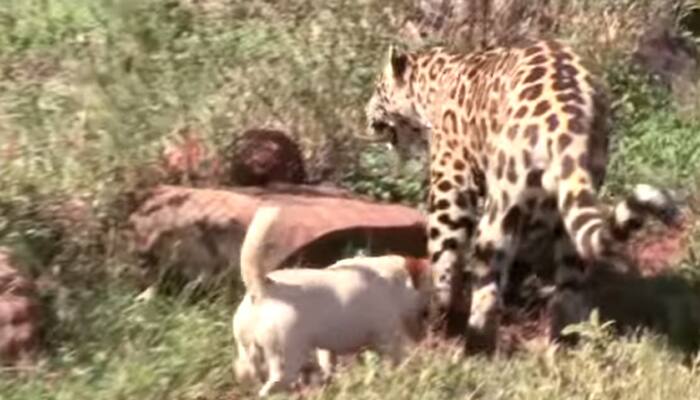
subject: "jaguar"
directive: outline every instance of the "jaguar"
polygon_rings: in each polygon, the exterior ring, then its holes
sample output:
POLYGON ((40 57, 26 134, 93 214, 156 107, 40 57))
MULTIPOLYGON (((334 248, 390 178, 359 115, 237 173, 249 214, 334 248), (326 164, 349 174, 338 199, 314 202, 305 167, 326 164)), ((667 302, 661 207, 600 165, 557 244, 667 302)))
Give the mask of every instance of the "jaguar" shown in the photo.
POLYGON ((433 277, 436 324, 447 337, 483 333, 492 328, 514 265, 538 261, 540 252, 554 260, 556 293, 551 308, 564 311, 552 318, 551 339, 560 338, 562 326, 585 317, 584 290, 587 276, 599 263, 624 263, 623 244, 651 213, 669 223, 676 214, 668 191, 642 184, 610 211, 597 195, 605 179, 612 125, 610 103, 606 88, 571 47, 558 40, 537 40, 515 46, 491 48, 464 54, 438 46, 417 51, 401 51, 390 45, 386 64, 376 80, 374 91, 366 107, 368 130, 361 136, 376 141, 387 141, 405 157, 429 150, 428 249, 433 277), (472 304, 472 297, 495 299, 488 306, 472 304))

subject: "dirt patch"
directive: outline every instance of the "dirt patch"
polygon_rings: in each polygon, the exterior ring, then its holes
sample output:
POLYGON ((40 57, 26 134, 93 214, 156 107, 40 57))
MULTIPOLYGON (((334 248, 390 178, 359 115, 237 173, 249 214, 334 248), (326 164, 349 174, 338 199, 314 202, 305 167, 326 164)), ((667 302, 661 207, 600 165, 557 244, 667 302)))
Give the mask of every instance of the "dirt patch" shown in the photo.
MULTIPOLYGON (((670 227, 652 226, 641 233, 626 246, 627 254, 637 274, 627 276, 614 273, 602 273, 596 280, 590 293, 595 307, 600 309, 604 317, 614 318, 621 329, 641 326, 653 329, 659 333, 667 335, 672 342, 679 342, 682 347, 695 346, 695 342, 688 345, 686 336, 692 336, 693 329, 700 330, 700 320, 693 310, 700 302, 690 286, 680 278, 673 276, 672 272, 680 263, 692 257, 692 241, 700 226, 700 217, 696 212, 686 212, 678 225, 670 227)), ((550 318, 544 301, 525 309, 512 306, 506 309, 499 332, 499 352, 510 354, 519 349, 530 348, 533 343, 546 343, 550 318)))
POLYGON ((648 230, 636 240, 631 241, 627 247, 627 253, 640 273, 644 276, 655 276, 670 270, 688 256, 692 236, 697 224, 697 217, 689 214, 684 217, 681 223, 676 226, 666 228, 656 227, 648 230))
POLYGON ((502 325, 499 330, 499 352, 509 355, 520 349, 530 347, 530 345, 546 341, 550 319, 545 307, 539 307, 533 310, 527 311, 514 308, 507 309, 504 316, 502 325))

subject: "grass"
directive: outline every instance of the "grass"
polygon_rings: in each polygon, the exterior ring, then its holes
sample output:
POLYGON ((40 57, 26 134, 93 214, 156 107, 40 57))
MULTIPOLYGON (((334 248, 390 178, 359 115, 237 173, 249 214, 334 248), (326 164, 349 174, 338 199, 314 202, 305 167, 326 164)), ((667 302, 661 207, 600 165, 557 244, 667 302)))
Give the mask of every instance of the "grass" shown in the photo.
MULTIPOLYGON (((0 242, 17 252, 31 275, 51 281, 43 296, 50 317, 46 322, 46 350, 30 370, 0 370, 1 399, 194 399, 247 398, 256 388, 238 386, 231 373, 232 342, 229 323, 234 304, 226 293, 198 301, 163 295, 146 304, 136 302, 137 289, 131 283, 135 263, 124 247, 120 231, 128 207, 121 196, 139 184, 143 166, 154 161, 180 129, 189 128, 200 134, 211 149, 224 149, 234 134, 257 123, 288 128, 300 141, 312 163, 321 148, 331 142, 338 147, 331 164, 341 166, 337 182, 384 200, 420 204, 425 194, 420 165, 400 167, 377 146, 367 151, 352 135, 364 127, 363 107, 387 43, 396 40, 401 19, 412 11, 408 1, 210 0, 195 1, 117 0, 28 0, 4 4, 0 11, 0 209, 0 242), (66 225, 63 205, 77 199, 91 211, 66 225)), ((453 360, 448 349, 418 351, 401 369, 389 371, 371 357, 343 372, 335 383, 310 398, 531 399, 551 398, 622 399, 691 398, 700 391, 698 368, 651 334, 614 340, 600 325, 588 324, 589 338, 581 348, 559 355, 527 351, 510 358, 453 360)), ((601 2, 589 9, 583 2, 575 2, 558 17, 591 24, 566 24, 560 34, 594 57, 617 99, 619 124, 606 192, 615 194, 642 180, 692 192, 698 190, 700 157, 699 113, 678 111, 667 93, 649 87, 643 79, 622 67, 634 38, 663 0, 643 2, 601 2), (606 18, 585 18, 605 11, 606 18)), ((700 282, 698 261, 691 257, 683 262, 683 275, 700 282)), ((700 238, 696 233, 692 247, 700 249, 700 238)))
POLYGON ((697 190, 697 165, 700 165, 700 141, 695 133, 700 126, 700 120, 693 117, 685 117, 680 107, 665 90, 651 86, 647 78, 643 76, 635 75, 630 67, 614 64, 607 73, 607 80, 612 91, 616 96, 615 108, 617 120, 617 129, 613 140, 615 149, 612 154, 609 169, 609 177, 606 183, 608 190, 618 191, 628 182, 636 182, 645 181, 662 186, 684 187, 692 191, 697 190))
MULTIPOLYGON (((81 333, 74 339, 80 346, 61 346, 33 372, 18 377, 8 373, 0 381, 3 399, 193 399, 246 398, 254 393, 255 388, 237 386, 229 370, 232 353, 229 328, 230 306, 221 301, 195 305, 173 299, 160 298, 148 303, 136 303, 128 290, 112 287, 103 295, 92 299, 97 306, 84 313, 81 333)), ((589 399, 662 399, 666 398, 691 399, 700 387, 700 359, 687 363, 660 338, 650 335, 637 339, 614 339, 606 327, 592 321, 579 327, 586 339, 579 349, 565 353, 538 351, 517 354, 514 358, 474 358, 466 361, 453 357, 455 350, 449 347, 416 350, 398 370, 387 370, 376 357, 366 353, 359 364, 341 371, 340 378, 327 388, 310 392, 309 399, 370 399, 391 398, 422 399, 540 399, 544 398, 589 399)))
POLYGON ((58 343, 55 349, 37 368, 24 376, 7 373, 0 380, 0 391, 5 399, 106 399, 211 398, 231 385, 230 372, 231 358, 229 332, 230 308, 219 302, 194 305, 173 299, 160 298, 146 303, 135 302, 132 291, 117 287, 110 287, 101 294, 92 294, 87 298, 82 299, 83 305, 70 331, 61 333, 70 339, 66 342, 58 343))
POLYGON ((342 380, 315 397, 321 399, 349 399, 353 398, 374 399, 386 398, 427 399, 579 399, 661 399, 671 396, 688 399, 693 398, 697 385, 697 364, 689 367, 680 365, 680 360, 651 337, 638 341, 613 341, 600 326, 586 326, 591 338, 578 350, 570 354, 536 353, 517 356, 513 358, 477 359, 467 362, 451 360, 441 352, 421 351, 397 371, 386 372, 375 362, 350 370, 342 380))

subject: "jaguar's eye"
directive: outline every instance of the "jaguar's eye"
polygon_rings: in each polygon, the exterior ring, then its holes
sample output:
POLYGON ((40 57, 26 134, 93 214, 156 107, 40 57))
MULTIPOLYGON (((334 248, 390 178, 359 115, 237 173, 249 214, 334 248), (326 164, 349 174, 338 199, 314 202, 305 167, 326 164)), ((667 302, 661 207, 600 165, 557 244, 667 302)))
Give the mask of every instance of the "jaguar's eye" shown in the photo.
POLYGON ((389 128, 390 127, 386 122, 380 121, 376 121, 372 123, 372 129, 374 129, 376 131, 381 132, 389 128))

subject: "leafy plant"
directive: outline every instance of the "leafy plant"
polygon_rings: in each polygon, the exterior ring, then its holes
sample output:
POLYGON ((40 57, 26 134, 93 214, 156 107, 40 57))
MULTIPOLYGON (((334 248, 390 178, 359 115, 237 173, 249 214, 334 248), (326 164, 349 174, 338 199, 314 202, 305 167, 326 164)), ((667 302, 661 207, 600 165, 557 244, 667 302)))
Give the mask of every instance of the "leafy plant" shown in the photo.
POLYGON ((354 191, 383 201, 396 202, 404 202, 411 205, 418 205, 423 203, 427 194, 427 180, 426 168, 421 161, 412 160, 403 165, 397 160, 397 155, 388 150, 382 145, 376 145, 360 153, 359 161, 354 169, 344 176, 342 183, 354 191))

